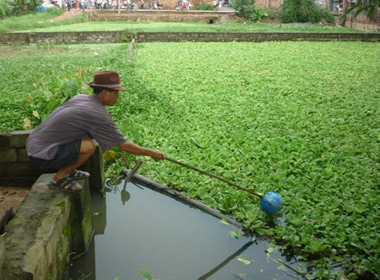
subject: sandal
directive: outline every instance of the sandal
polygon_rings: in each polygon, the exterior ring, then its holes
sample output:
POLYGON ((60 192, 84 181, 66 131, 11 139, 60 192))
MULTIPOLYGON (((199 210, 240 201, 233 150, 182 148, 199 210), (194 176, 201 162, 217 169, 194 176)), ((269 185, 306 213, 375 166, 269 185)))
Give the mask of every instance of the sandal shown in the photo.
POLYGON ((77 180, 85 179, 90 177, 90 173, 83 171, 75 169, 70 173, 69 177, 70 179, 77 180))
POLYGON ((50 189, 59 190, 65 192, 69 192, 69 193, 73 192, 77 192, 82 190, 83 188, 82 186, 68 177, 64 177, 56 182, 51 181, 48 185, 50 189), (75 188, 74 187, 76 186, 79 185, 79 187, 75 188))

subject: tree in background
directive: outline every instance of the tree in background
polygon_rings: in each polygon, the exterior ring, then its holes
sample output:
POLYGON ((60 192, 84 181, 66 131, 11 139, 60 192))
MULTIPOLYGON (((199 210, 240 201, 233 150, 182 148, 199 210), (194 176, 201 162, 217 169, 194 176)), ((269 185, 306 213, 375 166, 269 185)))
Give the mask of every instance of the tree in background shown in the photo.
POLYGON ((281 7, 282 10, 281 15, 281 21, 284 23, 290 23, 299 22, 304 23, 308 22, 315 23, 319 22, 323 19, 330 23, 334 23, 335 20, 332 14, 327 10, 319 7, 314 0, 284 0, 284 1, 281 7))
POLYGON ((0 0, 0 18, 11 15, 15 15, 20 14, 36 11, 38 6, 42 4, 43 0, 16 0, 12 1, 8 0, 0 0))
POLYGON ((249 20, 252 14, 255 10, 255 6, 254 5, 256 1, 257 0, 234 0, 232 3, 232 5, 237 12, 238 12, 238 16, 243 17, 249 20))
POLYGON ((264 18, 269 16, 267 12, 264 8, 259 7, 255 7, 255 4, 256 0, 233 0, 232 3, 233 8, 237 11, 237 15, 251 21, 259 21, 264 18))
POLYGON ((354 4, 346 11, 345 15, 355 10, 354 15, 355 17, 361 13, 364 12, 368 13, 367 14, 367 18, 370 18, 376 10, 377 9, 379 9, 380 5, 380 0, 357 0, 356 4, 354 4))

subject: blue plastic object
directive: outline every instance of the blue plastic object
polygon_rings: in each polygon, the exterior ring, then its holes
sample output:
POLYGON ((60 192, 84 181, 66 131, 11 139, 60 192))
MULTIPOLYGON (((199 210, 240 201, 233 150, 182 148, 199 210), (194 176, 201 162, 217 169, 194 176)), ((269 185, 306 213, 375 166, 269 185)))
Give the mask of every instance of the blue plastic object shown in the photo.
POLYGON ((269 214, 274 214, 278 212, 282 209, 282 200, 279 194, 275 192, 271 191, 267 193, 266 193, 260 202, 260 209, 265 212, 269 214))

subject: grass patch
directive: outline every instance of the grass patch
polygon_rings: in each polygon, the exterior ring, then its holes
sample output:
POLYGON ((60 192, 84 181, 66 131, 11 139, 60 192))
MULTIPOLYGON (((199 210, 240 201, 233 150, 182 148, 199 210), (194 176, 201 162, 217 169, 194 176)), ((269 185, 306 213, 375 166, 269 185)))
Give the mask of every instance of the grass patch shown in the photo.
POLYGON ((136 32, 204 32, 302 32, 325 33, 365 33, 361 31, 344 27, 335 27, 316 24, 311 24, 307 23, 303 24, 297 23, 286 24, 264 23, 244 23, 232 22, 220 24, 192 23, 170 22, 97 22, 88 22, 75 24, 55 26, 39 28, 28 28, 22 31, 39 32, 70 32, 74 31, 78 32, 83 31, 117 31, 126 30, 136 32))
MULTIPOLYGON (((234 216, 252 231, 273 237, 282 248, 288 248, 315 263, 315 277, 322 279, 339 279, 341 272, 334 272, 330 262, 342 263, 343 268, 355 267, 357 273, 368 269, 379 278, 380 244, 380 199, 378 187, 380 183, 380 118, 380 86, 379 82, 380 43, 348 42, 284 42, 232 43, 160 43, 138 44, 133 57, 127 57, 127 44, 65 46, 58 50, 40 50, 36 47, 19 47, 17 56, 0 57, 1 93, 2 132, 22 128, 23 118, 34 118, 27 95, 35 98, 43 93, 44 84, 68 73, 77 73, 80 68, 84 81, 90 81, 94 72, 106 69, 118 70, 127 91, 120 94, 118 105, 109 109, 127 138, 141 145, 162 150, 169 157, 183 160, 202 169, 215 173, 255 191, 265 193, 272 190, 280 192, 284 202, 285 224, 259 211, 258 202, 247 194, 220 182, 166 162, 145 161, 139 172, 144 175, 178 190, 234 216), (270 228, 270 222, 277 225, 270 228)), ((123 165, 121 153, 107 164, 116 176, 123 165)), ((2 47, 1 52, 13 49, 2 47)))
POLYGON ((62 14, 66 10, 58 8, 50 8, 43 12, 38 12, 26 15, 10 17, 0 20, 0 32, 11 32, 30 29, 47 28, 54 26, 64 25, 81 22, 85 21, 86 15, 82 15, 77 17, 64 20, 51 20, 54 18, 62 14))

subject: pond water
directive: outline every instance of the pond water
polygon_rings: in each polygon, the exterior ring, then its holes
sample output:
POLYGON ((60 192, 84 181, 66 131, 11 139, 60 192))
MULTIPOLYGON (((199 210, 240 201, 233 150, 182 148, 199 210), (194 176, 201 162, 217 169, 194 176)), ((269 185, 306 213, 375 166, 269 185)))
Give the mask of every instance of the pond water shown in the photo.
POLYGON ((182 280, 212 279, 217 280, 280 279, 303 279, 296 271, 299 265, 306 269, 307 264, 298 262, 293 257, 287 258, 278 252, 266 253, 274 246, 263 240, 257 240, 248 236, 232 237, 241 230, 235 226, 224 223, 219 219, 171 197, 155 191, 140 183, 133 182, 109 188, 104 199, 99 195, 92 196, 95 228, 95 235, 87 253, 76 259, 71 263, 69 279, 77 280, 92 279, 111 280, 115 279, 136 280, 147 279, 148 272, 153 279, 167 280, 171 279, 182 280), (145 275, 140 270, 145 270, 145 275))

